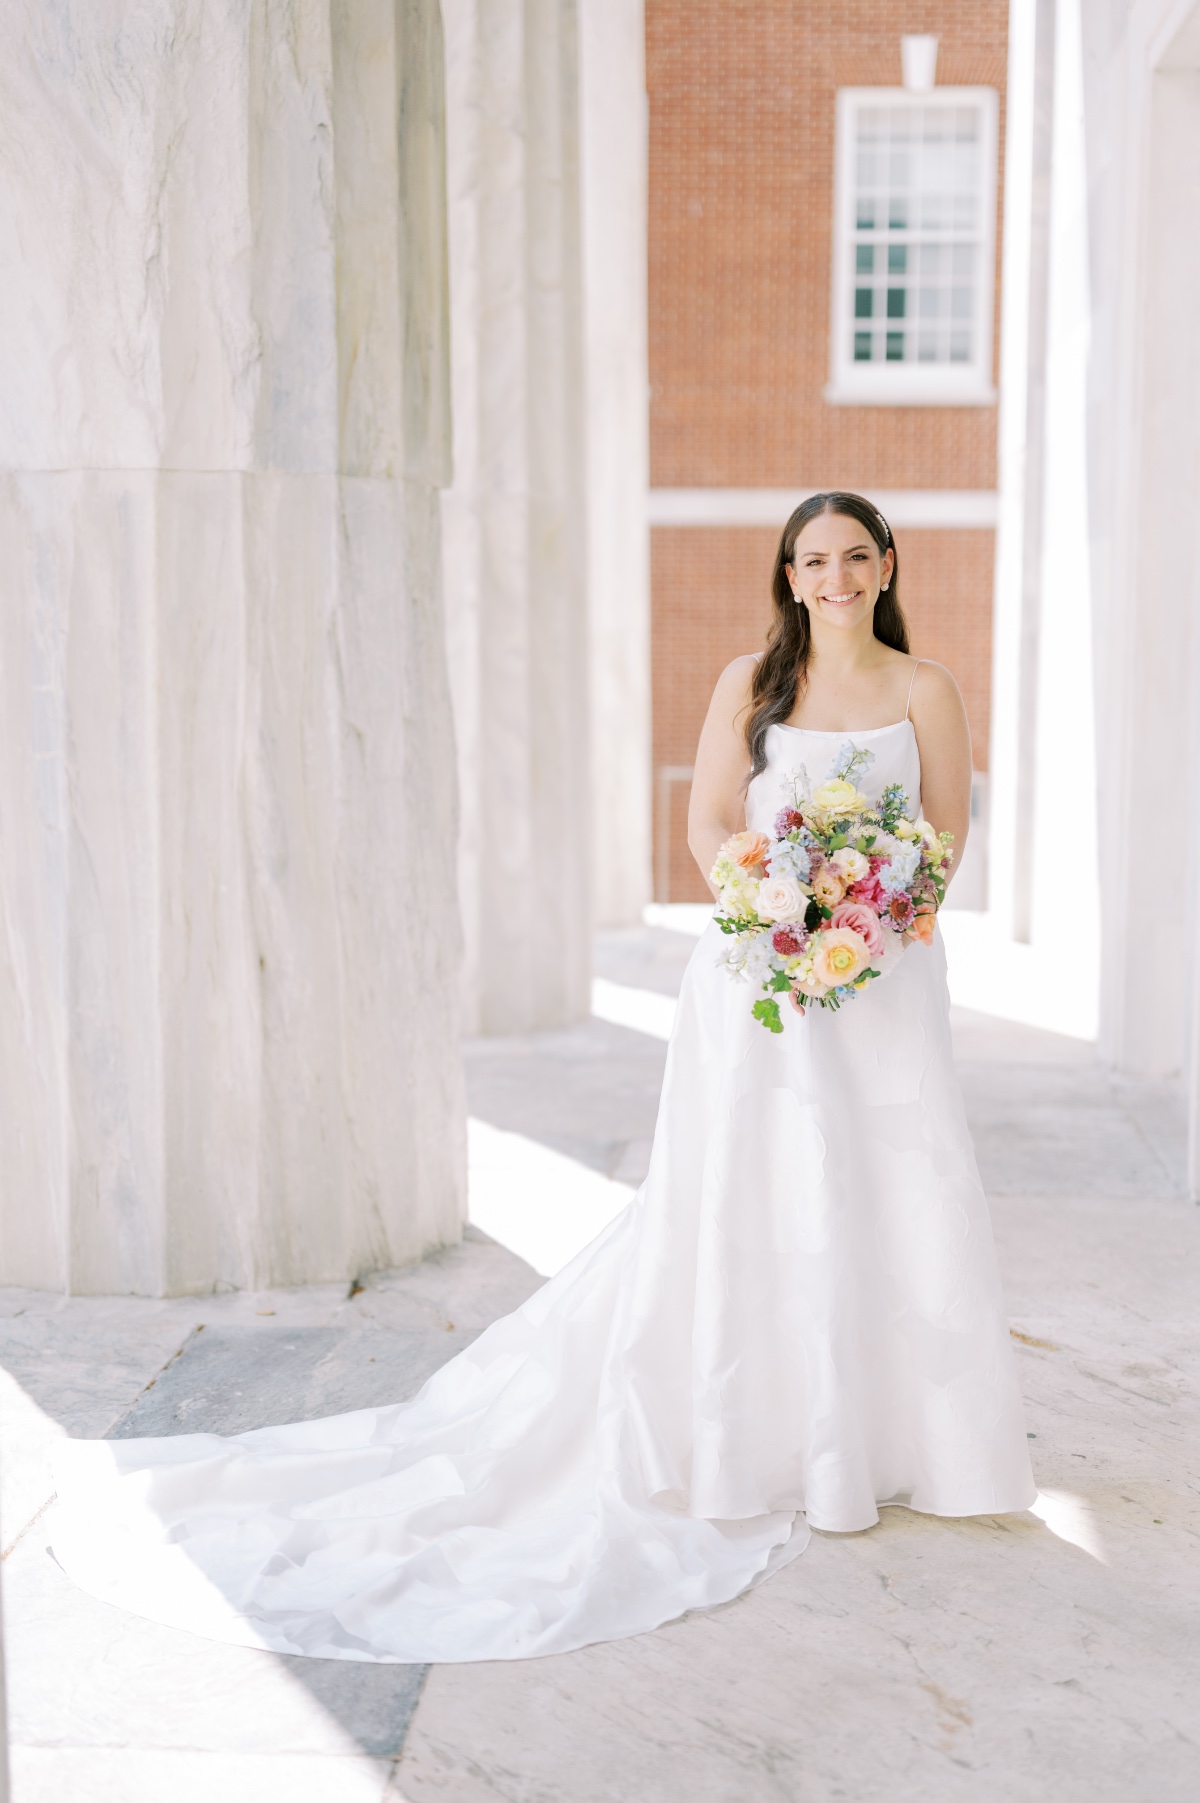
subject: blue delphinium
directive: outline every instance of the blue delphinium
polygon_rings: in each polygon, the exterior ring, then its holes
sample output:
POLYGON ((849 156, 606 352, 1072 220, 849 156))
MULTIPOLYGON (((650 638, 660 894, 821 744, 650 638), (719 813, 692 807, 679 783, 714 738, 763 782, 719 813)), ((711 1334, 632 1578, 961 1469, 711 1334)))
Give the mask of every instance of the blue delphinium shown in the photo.
POLYGON ((879 883, 884 892, 889 895, 909 889, 920 863, 921 846, 919 841, 899 842, 890 854, 888 863, 879 869, 879 883))
POLYGON ((773 843, 770 853, 770 874, 773 879, 789 877, 803 883, 808 880, 811 867, 811 851, 808 845, 787 840, 773 843))

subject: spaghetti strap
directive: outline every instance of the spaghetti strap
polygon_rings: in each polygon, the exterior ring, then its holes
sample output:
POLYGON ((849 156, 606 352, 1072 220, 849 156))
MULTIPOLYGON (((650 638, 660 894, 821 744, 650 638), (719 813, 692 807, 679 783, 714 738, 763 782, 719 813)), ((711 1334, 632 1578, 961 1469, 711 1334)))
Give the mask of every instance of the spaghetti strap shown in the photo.
POLYGON ((915 682, 915 678, 916 670, 923 660, 917 659, 914 663, 912 675, 910 679, 910 683, 906 705, 905 721, 909 720, 910 713, 912 689, 915 682))

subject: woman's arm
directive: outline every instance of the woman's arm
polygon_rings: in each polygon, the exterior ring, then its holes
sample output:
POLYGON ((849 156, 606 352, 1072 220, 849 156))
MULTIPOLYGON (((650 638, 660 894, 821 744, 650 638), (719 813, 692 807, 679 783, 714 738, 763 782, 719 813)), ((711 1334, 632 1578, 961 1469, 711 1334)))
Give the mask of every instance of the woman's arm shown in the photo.
POLYGON ((972 761, 969 729, 965 708, 955 678, 942 665, 922 661, 913 680, 910 714, 916 734, 921 764, 922 807, 925 818, 938 830, 953 834, 954 856, 951 875, 959 868, 967 840, 970 818, 972 761))
POLYGON ((719 846, 744 823, 744 786, 750 763, 744 730, 752 695, 752 683, 758 660, 752 654, 736 658, 722 673, 713 693, 696 754, 688 818, 688 845, 707 883, 719 846))

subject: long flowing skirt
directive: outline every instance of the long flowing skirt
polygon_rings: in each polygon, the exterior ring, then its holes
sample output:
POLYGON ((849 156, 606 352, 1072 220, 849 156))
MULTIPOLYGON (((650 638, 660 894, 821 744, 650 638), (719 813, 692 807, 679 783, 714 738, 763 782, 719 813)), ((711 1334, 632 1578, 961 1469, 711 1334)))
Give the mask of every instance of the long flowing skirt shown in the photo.
POLYGON ((1036 1497, 990 1226, 952 1065, 943 946, 912 946, 893 973, 836 1014, 792 1015, 776 1037, 749 1018, 751 995, 716 968, 722 937, 711 925, 696 945, 679 1000, 648 1179, 623 1214, 522 1308, 495 1324, 405 1403, 237 1435, 66 1443, 61 1458, 55 1556, 82 1587, 135 1613, 219 1639, 311 1656, 380 1661, 466 1661, 550 1654, 647 1630, 688 1610, 728 1600, 803 1551, 810 1526, 839 1532, 869 1528, 884 1503, 950 1517, 1026 1509, 1036 1497))

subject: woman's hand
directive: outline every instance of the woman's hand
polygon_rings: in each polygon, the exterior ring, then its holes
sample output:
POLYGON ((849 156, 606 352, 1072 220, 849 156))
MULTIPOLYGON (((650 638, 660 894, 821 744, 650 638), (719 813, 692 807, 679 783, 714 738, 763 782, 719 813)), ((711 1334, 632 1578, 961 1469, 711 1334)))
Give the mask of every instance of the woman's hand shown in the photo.
POLYGON ((745 788, 750 762, 745 736, 745 723, 752 699, 752 685, 758 658, 748 654, 735 659, 723 671, 714 690, 697 749, 688 816, 688 845, 715 899, 716 895, 708 876, 722 842, 744 825, 745 788))

